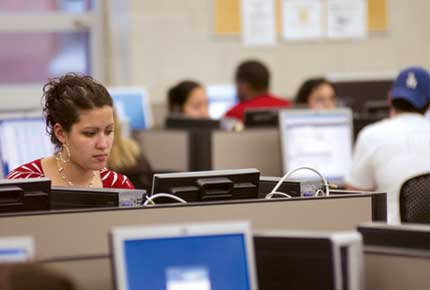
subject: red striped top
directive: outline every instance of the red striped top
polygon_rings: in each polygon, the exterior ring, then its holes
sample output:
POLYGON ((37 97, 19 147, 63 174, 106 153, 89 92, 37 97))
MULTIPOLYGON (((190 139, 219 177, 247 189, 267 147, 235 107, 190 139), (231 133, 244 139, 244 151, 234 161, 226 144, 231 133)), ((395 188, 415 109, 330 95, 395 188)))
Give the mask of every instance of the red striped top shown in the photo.
MULTIPOLYGON (((45 177, 42 167, 41 162, 41 158, 33 161, 26 164, 20 166, 10 172, 6 178, 9 179, 19 179, 21 178, 25 179, 30 178, 38 178, 45 177)), ((103 188, 117 188, 134 189, 134 186, 131 182, 126 176, 108 169, 104 167, 100 172, 101 181, 102 181, 103 188)))

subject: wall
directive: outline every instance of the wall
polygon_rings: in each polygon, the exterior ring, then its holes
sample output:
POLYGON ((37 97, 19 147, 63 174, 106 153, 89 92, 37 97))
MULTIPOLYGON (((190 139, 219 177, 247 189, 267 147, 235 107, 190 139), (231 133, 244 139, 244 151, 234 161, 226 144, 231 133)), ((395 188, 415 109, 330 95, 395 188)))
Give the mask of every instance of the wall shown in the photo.
POLYGON ((262 48, 246 48, 241 45, 239 36, 216 36, 213 31, 213 0, 129 0, 130 32, 130 85, 142 85, 148 88, 153 103, 164 103, 166 89, 179 80, 185 78, 195 78, 207 84, 230 82, 237 63, 246 58, 256 57, 266 62, 273 72, 272 88, 274 92, 283 96, 292 96, 303 78, 312 75, 332 73, 341 74, 359 73, 363 75, 372 74, 393 74, 406 65, 417 64, 430 68, 430 40, 428 36, 430 0, 389 0, 389 31, 382 33, 371 33, 367 39, 359 41, 324 41, 313 43, 286 43, 280 40, 276 47, 262 48))

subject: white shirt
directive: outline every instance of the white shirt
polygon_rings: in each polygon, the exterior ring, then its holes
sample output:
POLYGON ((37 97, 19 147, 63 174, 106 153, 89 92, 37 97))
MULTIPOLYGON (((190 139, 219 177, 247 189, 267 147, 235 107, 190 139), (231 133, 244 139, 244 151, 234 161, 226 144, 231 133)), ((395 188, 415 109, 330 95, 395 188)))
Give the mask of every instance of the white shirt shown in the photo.
POLYGON ((392 118, 381 121, 366 127, 360 133, 357 140, 354 151, 351 171, 347 179, 348 184, 356 188, 387 192, 387 215, 388 223, 400 223, 399 202, 399 192, 402 184, 408 179, 414 176, 428 172, 430 172, 430 121, 420 114, 410 113, 402 113, 392 118))

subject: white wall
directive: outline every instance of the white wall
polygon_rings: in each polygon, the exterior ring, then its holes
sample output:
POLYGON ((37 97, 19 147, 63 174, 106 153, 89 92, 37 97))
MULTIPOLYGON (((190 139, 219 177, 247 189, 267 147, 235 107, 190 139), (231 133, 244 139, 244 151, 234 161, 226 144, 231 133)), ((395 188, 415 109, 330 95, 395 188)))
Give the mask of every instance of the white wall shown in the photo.
POLYGON ((256 57, 266 62, 270 67, 273 75, 272 88, 275 93, 284 96, 292 96, 303 78, 312 75, 334 73, 364 73, 395 73, 403 67, 413 64, 418 64, 430 68, 430 41, 429 26, 430 0, 389 0, 389 30, 384 33, 371 33, 365 41, 323 41, 316 43, 287 43, 280 41, 277 46, 268 48, 246 48, 241 45, 239 36, 216 36, 213 31, 213 0, 129 0, 130 20, 130 84, 144 86, 150 91, 152 103, 165 103, 165 94, 168 87, 182 78, 194 78, 204 83, 223 83, 231 81, 235 66, 245 58, 256 57))

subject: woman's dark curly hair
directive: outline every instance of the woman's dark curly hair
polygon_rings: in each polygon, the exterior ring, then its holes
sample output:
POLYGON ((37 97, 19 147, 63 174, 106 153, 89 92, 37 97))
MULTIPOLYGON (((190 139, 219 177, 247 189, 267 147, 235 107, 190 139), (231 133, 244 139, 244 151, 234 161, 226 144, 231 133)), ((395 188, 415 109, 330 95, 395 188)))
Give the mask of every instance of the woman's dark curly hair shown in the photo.
POLYGON ((51 79, 43 86, 43 111, 46 122, 46 129, 50 136, 52 142, 58 149, 62 145, 53 132, 53 127, 58 122, 66 132, 70 132, 72 125, 79 122, 80 111, 90 110, 96 108, 100 108, 104 106, 108 106, 113 107, 113 102, 111 97, 106 88, 97 82, 92 77, 71 73, 58 78, 51 79))

